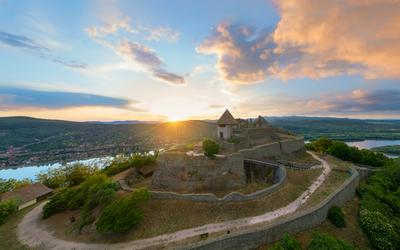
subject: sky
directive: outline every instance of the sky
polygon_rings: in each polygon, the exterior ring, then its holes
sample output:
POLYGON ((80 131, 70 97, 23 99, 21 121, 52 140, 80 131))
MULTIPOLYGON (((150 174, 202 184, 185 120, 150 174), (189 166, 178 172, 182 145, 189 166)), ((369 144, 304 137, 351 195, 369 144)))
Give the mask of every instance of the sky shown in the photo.
POLYGON ((302 115, 307 116, 329 116, 359 118, 400 118, 400 0, 296 0, 217 0, 178 0, 86 1, 0 0, 0 116, 23 116, 80 121, 146 120, 216 119, 227 108, 237 117, 302 115))

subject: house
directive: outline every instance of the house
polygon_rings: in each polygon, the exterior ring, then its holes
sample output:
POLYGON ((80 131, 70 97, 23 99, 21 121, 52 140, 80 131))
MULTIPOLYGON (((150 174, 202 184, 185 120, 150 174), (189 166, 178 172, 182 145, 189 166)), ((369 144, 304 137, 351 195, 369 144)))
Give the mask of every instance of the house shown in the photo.
POLYGON ((230 139, 232 137, 234 128, 238 125, 238 123, 229 111, 227 108, 224 113, 222 115, 217 122, 217 137, 221 139, 226 140, 230 139))
POLYGON ((53 193, 53 189, 51 189, 40 183, 34 183, 36 184, 31 184, 5 193, 1 195, 1 201, 3 201, 13 199, 17 199, 18 201, 18 210, 20 210, 26 207, 27 207, 47 198, 47 197, 53 193))

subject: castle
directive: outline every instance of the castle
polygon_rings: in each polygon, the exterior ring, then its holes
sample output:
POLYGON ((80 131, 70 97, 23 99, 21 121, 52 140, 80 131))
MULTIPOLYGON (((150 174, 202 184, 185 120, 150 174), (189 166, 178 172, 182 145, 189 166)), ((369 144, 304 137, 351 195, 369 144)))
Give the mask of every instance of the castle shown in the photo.
MULTIPOLYGON (((261 116, 254 119, 235 119, 227 109, 216 123, 216 129, 215 138, 221 148, 219 154, 216 158, 212 159, 205 156, 199 151, 195 154, 187 152, 168 151, 161 154, 158 158, 152 181, 152 186, 155 190, 159 190, 181 192, 228 191, 242 188, 254 179, 250 176, 258 176, 262 175, 260 179, 264 179, 266 171, 270 171, 272 168, 268 169, 263 167, 245 165, 250 160, 276 162, 299 152, 304 152, 304 140, 286 131, 274 128, 261 116)), ((272 175, 275 176, 275 168, 272 175)))

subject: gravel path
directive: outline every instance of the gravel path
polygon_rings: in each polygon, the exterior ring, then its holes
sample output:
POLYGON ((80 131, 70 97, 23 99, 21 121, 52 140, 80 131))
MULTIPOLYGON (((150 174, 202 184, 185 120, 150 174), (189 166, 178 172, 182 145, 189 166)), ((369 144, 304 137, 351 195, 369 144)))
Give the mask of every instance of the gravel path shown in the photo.
POLYGON ((94 244, 88 243, 72 242, 60 239, 53 236, 51 231, 48 231, 44 226, 39 223, 42 208, 44 204, 39 205, 27 214, 25 216, 19 225, 17 235, 20 242, 27 245, 32 248, 49 249, 73 249, 77 250, 98 249, 146 249, 154 247, 161 247, 173 242, 175 242, 206 233, 225 232, 229 230, 234 231, 261 223, 269 222, 282 216, 290 214, 296 211, 300 206, 306 202, 311 195, 325 180, 331 169, 330 165, 324 160, 320 158, 313 153, 309 152, 313 157, 321 162, 324 169, 321 175, 295 200, 286 206, 270 212, 257 216, 228 221, 220 223, 210 224, 158 236, 150 238, 112 244, 94 244))

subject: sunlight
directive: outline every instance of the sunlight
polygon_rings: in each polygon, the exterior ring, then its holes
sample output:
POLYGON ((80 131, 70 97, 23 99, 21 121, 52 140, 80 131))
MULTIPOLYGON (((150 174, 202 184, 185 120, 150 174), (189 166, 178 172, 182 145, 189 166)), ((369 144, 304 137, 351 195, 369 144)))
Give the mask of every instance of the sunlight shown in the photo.
POLYGON ((174 114, 176 115, 169 115, 168 117, 168 121, 173 122, 182 121, 185 117, 182 115, 174 114))

